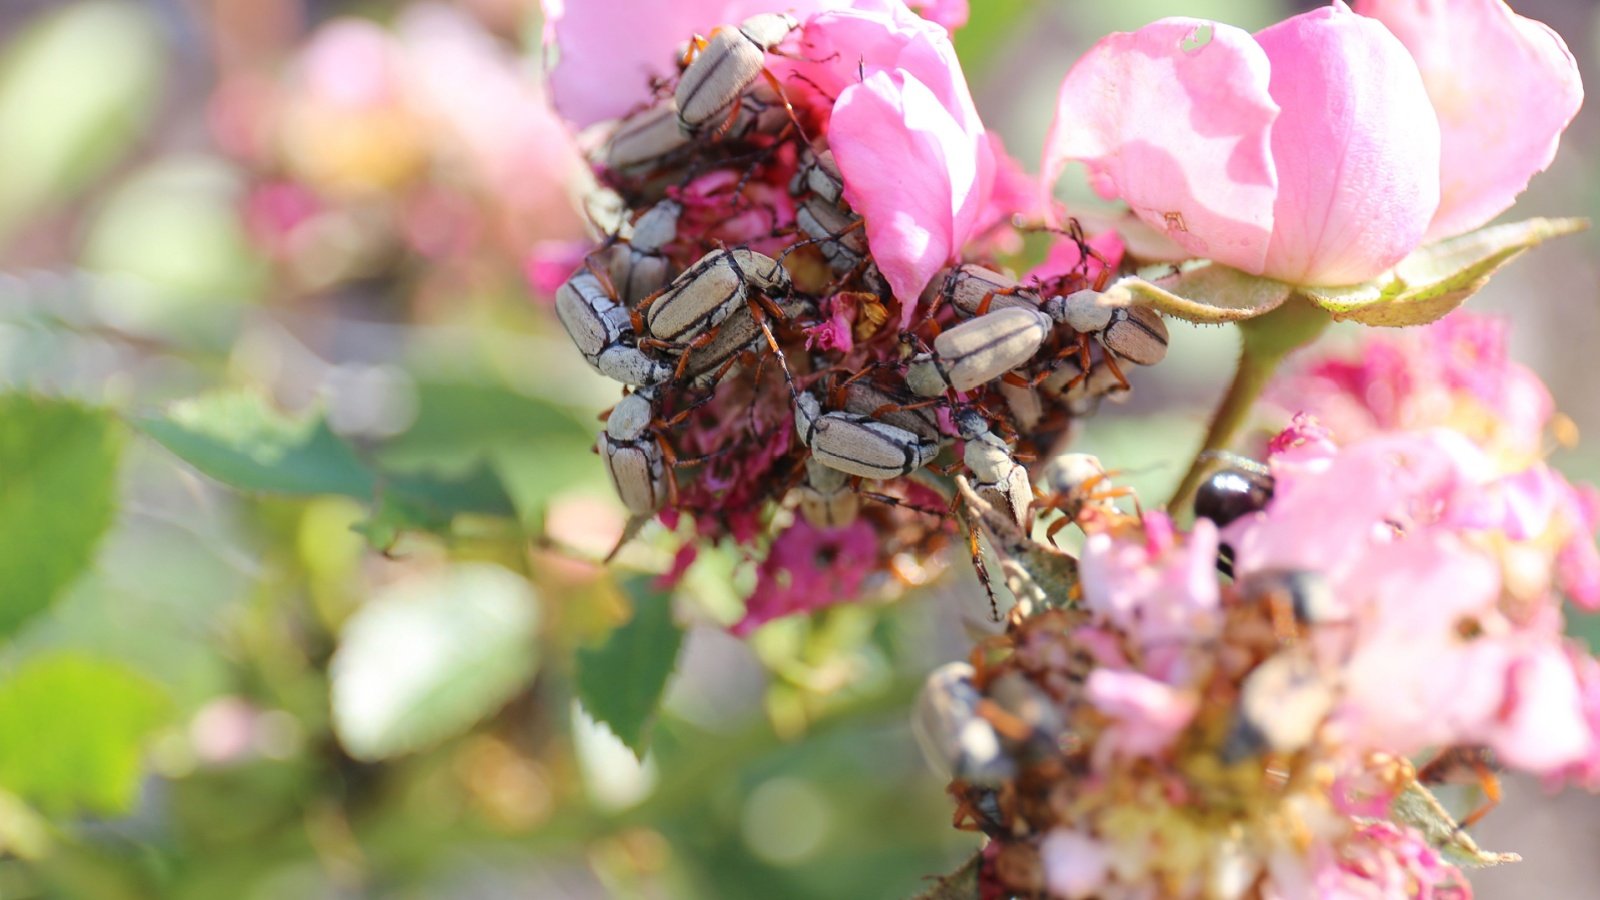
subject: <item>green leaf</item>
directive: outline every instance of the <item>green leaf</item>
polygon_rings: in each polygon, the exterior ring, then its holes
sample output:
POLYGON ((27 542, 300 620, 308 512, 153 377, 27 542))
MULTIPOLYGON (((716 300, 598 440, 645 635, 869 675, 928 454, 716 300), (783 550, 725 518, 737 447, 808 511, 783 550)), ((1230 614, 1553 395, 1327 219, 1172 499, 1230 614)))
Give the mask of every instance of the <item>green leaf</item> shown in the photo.
POLYGON ((1445 316, 1482 288, 1496 271, 1527 250, 1551 238, 1575 233, 1590 227, 1586 219, 1535 219, 1483 229, 1424 247, 1402 261, 1386 276, 1367 284, 1341 288, 1301 289, 1308 298, 1331 312, 1336 320, 1352 320, 1366 325, 1396 327, 1426 324, 1445 316))
POLYGON ((1182 266, 1177 272, 1150 281, 1137 277, 1122 278, 1106 290, 1107 302, 1147 305, 1164 314, 1202 324, 1218 324, 1243 320, 1262 315, 1278 307, 1290 296, 1292 289, 1288 284, 1247 274, 1238 270, 1206 261, 1200 261, 1182 266))
POLYGON ((499 566, 483 563, 464 563, 398 583, 367 602, 346 622, 330 666, 333 724, 342 744, 353 757, 371 762, 425 748, 457 734, 498 710, 531 680, 537 666, 535 637, 540 619, 537 599, 525 579, 499 566))
POLYGON ((0 396, 0 637, 14 632, 20 624, 49 605, 90 563, 97 545, 113 521, 117 468, 122 435, 118 424, 109 414, 66 402, 15 394, 0 396))
POLYGON ((579 699, 589 714, 606 726, 642 760, 649 743, 649 733, 682 642, 683 630, 672 618, 670 595, 655 590, 646 576, 632 576, 621 585, 633 601, 634 618, 612 632, 601 646, 578 650, 576 684, 579 699))
POLYGON ((138 419, 135 424, 145 433, 204 474, 246 493, 337 494, 366 499, 373 497, 378 481, 350 447, 333 433, 319 416, 295 420, 274 409, 258 394, 234 391, 210 394, 174 405, 164 417, 138 419))
POLYGON ((397 532, 412 529, 440 531, 448 527, 454 514, 467 512, 510 517, 517 511, 496 473, 483 462, 469 463, 458 471, 442 471, 435 465, 414 465, 402 471, 378 468, 363 460, 349 444, 332 432, 321 417, 291 418, 271 408, 261 396, 245 392, 221 392, 176 404, 165 417, 140 419, 137 424, 149 436, 205 474, 243 492, 301 495, 342 495, 374 503, 378 508, 366 532, 377 546, 388 546, 397 532))
POLYGON ((143 739, 162 722, 169 705, 156 686, 128 667, 74 654, 64 653, 33 657, 0 682, 0 786, 48 811, 65 812, 79 808, 103 814, 125 813, 136 799, 140 773, 140 749, 143 739))
POLYGON ((510 446, 585 447, 593 443, 600 426, 595 421, 584 422, 577 413, 539 398, 528 396, 500 386, 462 383, 424 383, 418 386, 418 414, 410 429, 383 445, 379 455, 385 462, 402 467, 424 462, 463 465, 494 449, 510 446))

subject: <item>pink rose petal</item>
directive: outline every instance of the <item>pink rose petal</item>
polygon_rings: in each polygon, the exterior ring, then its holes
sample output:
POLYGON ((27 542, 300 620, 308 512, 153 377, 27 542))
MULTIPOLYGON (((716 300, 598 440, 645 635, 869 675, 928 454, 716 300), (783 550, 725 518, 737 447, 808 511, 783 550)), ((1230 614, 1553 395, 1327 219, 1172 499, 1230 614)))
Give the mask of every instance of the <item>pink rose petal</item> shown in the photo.
POLYGON ((1069 161, 1085 162, 1094 188, 1105 197, 1122 197, 1140 217, 1190 252, 1259 275, 1266 260, 1278 182, 1271 153, 1271 128, 1280 108, 1268 91, 1268 58, 1248 33, 1232 26, 1194 19, 1168 18, 1131 33, 1114 34, 1102 40, 1077 63, 1063 81, 1042 164, 1043 181, 1048 191, 1069 161))
POLYGON ((1340 1, 1269 27, 1255 36, 1271 64, 1271 96, 1283 109, 1272 129, 1271 146, 1278 179, 1272 239, 1262 273, 1299 284, 1336 285, 1367 281, 1395 264, 1418 245, 1439 203, 1439 129, 1420 76, 1402 44, 1376 21, 1352 14, 1340 1))
POLYGON ((1381 21, 1407 47, 1417 64, 1441 126, 1441 202, 1426 235, 1430 241, 1476 229, 1509 207, 1534 175, 1551 165, 1562 133, 1582 104, 1583 92, 1577 64, 1560 36, 1545 24, 1519 16, 1500 0, 1356 0, 1355 11, 1381 21))

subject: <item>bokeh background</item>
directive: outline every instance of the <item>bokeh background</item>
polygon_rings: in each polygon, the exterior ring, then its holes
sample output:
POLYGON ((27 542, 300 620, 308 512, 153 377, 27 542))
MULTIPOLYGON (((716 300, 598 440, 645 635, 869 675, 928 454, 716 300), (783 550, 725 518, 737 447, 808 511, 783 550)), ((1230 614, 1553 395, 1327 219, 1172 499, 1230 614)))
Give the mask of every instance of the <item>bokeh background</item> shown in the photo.
MULTIPOLYGON (((724 632, 751 577, 749 562, 712 553, 668 603, 641 581, 617 582, 592 562, 613 544, 623 521, 589 443, 616 390, 587 369, 554 324, 547 293, 583 235, 584 166, 540 95, 536 1, 424 3, 275 0, 5 0, 0 3, 0 389, 0 450, 45 446, 50 466, 0 474, 0 898, 907 898, 977 845, 949 827, 951 808, 912 743, 906 712, 921 677, 988 627, 983 597, 963 564, 906 603, 839 608, 737 641, 724 632), (627 693, 634 669, 658 689, 682 641, 644 762, 578 707, 575 696, 596 690, 629 711, 650 703, 627 693), (82 530, 82 565, 61 564, 62 545, 29 537, 82 530), (632 646, 612 633, 633 614, 632 646), (201 470, 258 490, 224 489, 201 470)), ((1298 9, 1265 0, 978 0, 956 42, 985 118, 1025 164, 1037 159, 1061 75, 1098 36, 1171 14, 1211 16, 1257 28, 1298 9)), ((1542 375, 1588 442, 1555 451, 1570 476, 1599 480, 1600 237, 1591 233, 1537 249, 1470 304, 1513 320, 1515 355, 1542 375)), ((1125 470, 1147 498, 1166 494, 1230 370, 1233 334, 1174 324, 1171 357, 1089 426, 1080 447, 1125 470)), ((1528 862, 1476 878, 1482 897, 1589 897, 1600 877, 1600 803, 1518 781, 1476 834, 1491 849, 1520 851, 1528 862)), ((1568 132, 1555 167, 1535 181, 1516 215, 1599 215, 1600 110, 1589 107, 1568 132)), ((1595 84, 1600 22, 1594 3, 1524 0, 1517 8, 1558 28, 1595 84)), ((668 561, 648 540, 628 553, 630 566, 661 569, 668 561)))

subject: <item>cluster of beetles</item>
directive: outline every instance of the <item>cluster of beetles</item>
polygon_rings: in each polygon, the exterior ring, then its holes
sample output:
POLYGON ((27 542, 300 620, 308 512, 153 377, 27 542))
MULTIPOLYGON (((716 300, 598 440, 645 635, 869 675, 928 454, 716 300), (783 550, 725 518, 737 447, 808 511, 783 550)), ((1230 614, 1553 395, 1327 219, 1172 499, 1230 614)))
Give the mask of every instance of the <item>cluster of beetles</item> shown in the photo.
MULTIPOLYGON (((1025 461, 1051 456, 1101 398, 1127 390, 1126 365, 1152 366, 1165 356, 1168 332, 1157 312, 1104 303, 1105 268, 1090 276, 1094 253, 1074 231, 1084 265, 1064 275, 1022 280, 975 261, 943 269, 919 297, 895 297, 874 263, 864 224, 848 202, 850 191, 820 130, 831 101, 813 83, 773 72, 798 23, 787 15, 763 14, 689 42, 674 79, 655 84, 652 99, 618 122, 592 159, 602 193, 616 210, 605 237, 557 293, 557 315, 591 367, 627 387, 599 436, 598 449, 618 494, 637 523, 670 509, 690 515, 703 536, 753 539, 752 524, 779 507, 792 507, 815 529, 845 527, 872 508, 881 535, 921 518, 926 530, 944 530, 949 492, 931 488, 939 474, 963 473, 980 496, 1028 528, 1037 505, 1075 485, 1046 483, 1036 492, 1025 461)), ((1082 482, 1081 466, 1054 466, 1061 478, 1082 482)))

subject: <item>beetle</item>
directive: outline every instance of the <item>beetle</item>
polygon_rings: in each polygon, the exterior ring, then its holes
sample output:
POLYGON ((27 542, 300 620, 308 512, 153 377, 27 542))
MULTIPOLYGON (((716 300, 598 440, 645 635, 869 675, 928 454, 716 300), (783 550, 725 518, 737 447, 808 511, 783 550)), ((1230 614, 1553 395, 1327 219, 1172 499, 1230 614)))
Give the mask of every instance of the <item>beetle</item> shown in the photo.
MULTIPOLYGON (((1197 490, 1193 501, 1195 517, 1211 519, 1219 529, 1252 514, 1263 511, 1272 500, 1275 482, 1267 467, 1253 460, 1232 454, 1220 454, 1232 464, 1211 473, 1197 490)), ((1233 548, 1225 543, 1219 546, 1218 570, 1225 575, 1233 576, 1233 548)))
POLYGON ((924 291, 920 302, 927 311, 924 318, 931 319, 940 305, 949 304, 965 317, 981 316, 994 309, 1014 308, 1037 309, 1041 306, 1039 294, 1004 274, 977 264, 966 263, 940 271, 924 291))
POLYGON ((941 333, 934 339, 932 351, 914 357, 907 369, 906 382, 913 392, 924 397, 938 396, 948 390, 969 391, 1024 365, 1036 355, 1053 328, 1052 320, 1039 310, 1031 308, 1003 308, 964 322, 941 333))
POLYGON ((849 474, 824 464, 814 456, 806 459, 806 479, 798 489, 800 511, 809 523, 819 528, 837 528, 847 526, 855 520, 859 510, 859 495, 851 489, 849 474))
MULTIPOLYGON (((756 346, 763 338, 761 326, 747 309, 736 309, 717 328, 713 337, 703 347, 685 350, 683 375, 695 388, 704 389, 716 385, 736 367, 740 355, 756 346)), ((795 297, 779 306, 784 318, 793 319, 814 309, 808 299, 795 297)))
POLYGON ((863 220, 816 196, 806 197, 796 210, 795 221, 800 230, 816 244, 834 272, 848 272, 859 266, 868 253, 868 249, 863 220))
POLYGON ((1096 339, 1110 352, 1103 359, 1122 386, 1128 382, 1115 361, 1120 358, 1139 365, 1149 366, 1159 363, 1166 355, 1169 339, 1169 333, 1159 313, 1147 307, 1114 305, 1103 302, 1103 294, 1090 288, 1064 296, 1054 296, 1045 301, 1045 312, 1055 321, 1064 324, 1079 334, 1076 348, 1086 372, 1091 368, 1088 357, 1091 340, 1096 339))
POLYGON ((609 273, 619 301, 630 307, 662 288, 668 281, 670 261, 662 250, 676 238, 678 221, 683 211, 683 205, 673 199, 664 199, 645 211, 633 225, 631 234, 614 249, 610 260, 609 273))
POLYGON ((833 207, 846 209, 843 198, 844 185, 842 173, 831 150, 827 149, 817 152, 807 145, 800 150, 797 168, 789 183, 789 192, 797 198, 809 192, 833 207))
POLYGON ((635 516, 652 516, 666 501, 671 490, 667 466, 667 452, 652 428, 655 419, 653 395, 645 390, 626 395, 613 409, 598 439, 598 449, 617 493, 627 509, 635 516))
POLYGON ((823 464, 847 473, 869 479, 886 480, 910 474, 931 462, 939 452, 938 443, 923 440, 911 432, 861 414, 832 411, 824 413, 817 398, 808 392, 796 396, 795 415, 796 429, 802 441, 823 464))
POLYGON ((588 363, 600 373, 623 383, 638 386, 660 383, 672 375, 672 367, 650 357, 634 344, 635 333, 628 311, 606 289, 604 281, 589 267, 575 273, 557 290, 556 303, 557 315, 572 340, 588 363))
MULTIPOLYGON (((719 27, 706 39, 696 37, 686 57, 687 64, 680 77, 674 95, 677 105, 677 123, 683 135, 699 135, 706 126, 728 111, 752 84, 765 73, 766 56, 800 26, 798 20, 791 15, 779 13, 763 13, 748 18, 735 27, 719 27)), ((732 124, 732 117, 726 117, 722 131, 732 124)))
POLYGON ((1131 487, 1112 485, 1110 475, 1095 456, 1082 453, 1065 453, 1053 457, 1044 467, 1040 474, 1041 494, 1039 498, 1041 507, 1058 511, 1063 515, 1048 527, 1045 537, 1054 544, 1057 533, 1070 524, 1084 524, 1092 519, 1112 522, 1132 518, 1113 503, 1119 497, 1137 497, 1131 487))
POLYGON ((943 776, 979 785, 998 786, 1015 775, 1015 764, 1005 752, 996 728, 979 713, 985 699, 974 683, 976 672, 967 662, 953 662, 942 666, 930 673, 917 697, 911 723, 914 736, 928 764, 943 776))
POLYGON ((1462 818, 1456 825, 1455 831, 1469 829, 1500 804, 1503 797, 1498 773, 1502 766, 1492 749, 1483 745, 1454 745, 1443 749, 1417 770, 1417 780, 1424 784, 1477 784, 1484 798, 1479 806, 1462 818))
POLYGON ((1214 471, 1197 489, 1193 503, 1195 517, 1211 519, 1220 529, 1248 515, 1264 510, 1273 497, 1274 479, 1265 467, 1251 461, 1241 459, 1234 465, 1214 471))
POLYGON ((1232 725, 1221 750, 1221 760, 1228 764, 1265 753, 1294 753, 1311 744, 1334 706, 1334 688, 1303 647, 1290 647, 1276 653, 1257 665, 1243 680, 1232 725))
POLYGON ((624 119, 606 142, 602 150, 602 157, 606 167, 624 174, 634 174, 654 166, 673 156, 689 144, 689 138, 679 129, 677 101, 670 97, 657 104, 624 119))
POLYGON ((957 411, 954 416, 955 424, 964 441, 963 463, 973 477, 973 487, 983 499, 996 507, 1010 511, 1020 528, 1027 531, 1033 495, 1032 487, 1026 468, 1016 461, 1009 446, 991 430, 982 416, 970 408, 957 411))
MULTIPOLYGON (((773 258, 747 248, 712 250, 676 278, 665 288, 642 301, 634 311, 634 327, 657 345, 675 349, 718 325, 742 305, 752 305, 751 287, 767 297, 788 295, 792 288, 787 271, 773 258)), ((769 312, 782 312, 774 306, 769 312)))
POLYGON ((864 370, 831 393, 831 402, 849 412, 866 415, 911 432, 926 441, 942 441, 944 437, 936 410, 929 407, 928 401, 915 402, 913 398, 889 390, 862 377, 868 373, 864 370))

